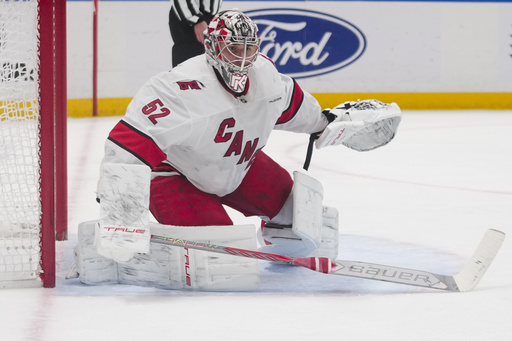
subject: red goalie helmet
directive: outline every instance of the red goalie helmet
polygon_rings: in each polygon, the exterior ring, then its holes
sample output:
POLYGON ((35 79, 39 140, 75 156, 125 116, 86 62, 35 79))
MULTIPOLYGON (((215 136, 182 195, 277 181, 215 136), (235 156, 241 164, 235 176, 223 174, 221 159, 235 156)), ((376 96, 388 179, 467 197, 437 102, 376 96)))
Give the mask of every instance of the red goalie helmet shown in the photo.
POLYGON ((219 13, 213 18, 205 32, 205 52, 209 63, 216 68, 228 86, 235 92, 240 92, 244 90, 248 71, 256 59, 259 53, 259 39, 257 35, 258 27, 248 16, 237 10, 228 10, 219 13))

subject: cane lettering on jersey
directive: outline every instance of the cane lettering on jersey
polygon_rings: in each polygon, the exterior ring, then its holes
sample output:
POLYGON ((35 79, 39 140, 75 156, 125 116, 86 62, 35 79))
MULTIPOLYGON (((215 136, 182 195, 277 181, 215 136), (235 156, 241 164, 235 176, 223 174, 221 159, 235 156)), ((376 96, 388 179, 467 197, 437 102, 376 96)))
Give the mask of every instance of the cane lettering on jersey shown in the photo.
POLYGON ((229 128, 234 128, 236 122, 234 118, 227 118, 222 121, 214 138, 215 143, 224 143, 230 141, 232 141, 223 157, 240 156, 240 158, 237 164, 241 164, 245 162, 249 162, 248 167, 252 164, 254 158, 258 152, 263 147, 258 148, 259 137, 244 143, 244 130, 240 130, 232 133, 229 128))

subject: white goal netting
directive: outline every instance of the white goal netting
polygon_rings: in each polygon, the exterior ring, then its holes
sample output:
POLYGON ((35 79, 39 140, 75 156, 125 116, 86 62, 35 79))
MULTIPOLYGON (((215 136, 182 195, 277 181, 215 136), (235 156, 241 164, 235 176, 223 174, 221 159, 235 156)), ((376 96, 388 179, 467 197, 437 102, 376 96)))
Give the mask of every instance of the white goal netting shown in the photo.
POLYGON ((38 1, 14 1, 0 0, 0 281, 11 280, 33 279, 38 277, 40 270, 40 228, 41 208, 40 195, 39 130, 38 93, 38 1))

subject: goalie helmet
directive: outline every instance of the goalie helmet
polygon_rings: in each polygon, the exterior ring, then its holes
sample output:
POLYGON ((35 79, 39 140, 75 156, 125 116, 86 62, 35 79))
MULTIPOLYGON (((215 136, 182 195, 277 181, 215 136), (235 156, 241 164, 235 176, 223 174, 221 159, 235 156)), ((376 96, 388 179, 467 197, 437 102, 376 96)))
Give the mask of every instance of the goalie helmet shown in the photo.
POLYGON ((237 10, 228 10, 219 13, 212 19, 204 33, 205 37, 204 41, 206 57, 209 63, 219 72, 227 86, 232 90, 239 93, 244 91, 247 81, 247 73, 259 54, 259 39, 257 35, 258 27, 248 16, 237 10))

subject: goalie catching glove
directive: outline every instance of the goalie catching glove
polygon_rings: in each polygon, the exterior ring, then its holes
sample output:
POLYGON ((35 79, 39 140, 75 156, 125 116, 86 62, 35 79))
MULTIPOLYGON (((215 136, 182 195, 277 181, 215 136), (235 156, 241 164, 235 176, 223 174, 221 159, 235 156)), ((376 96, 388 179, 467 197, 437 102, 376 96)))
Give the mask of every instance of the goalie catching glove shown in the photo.
POLYGON ((399 106, 395 103, 388 104, 372 99, 354 102, 345 102, 337 106, 333 109, 326 109, 322 112, 330 122, 322 133, 316 133, 311 135, 305 162, 303 168, 307 171, 311 160, 313 149, 313 143, 319 149, 327 146, 342 145, 358 151, 369 151, 384 145, 391 141, 395 135, 402 116, 399 106))
POLYGON ((391 141, 394 137, 402 116, 399 106, 395 103, 387 104, 373 99, 354 102, 346 102, 339 105, 333 109, 325 109, 323 112, 331 122, 316 140, 315 145, 317 149, 329 146, 341 144, 358 151, 368 151, 384 145, 391 141))

